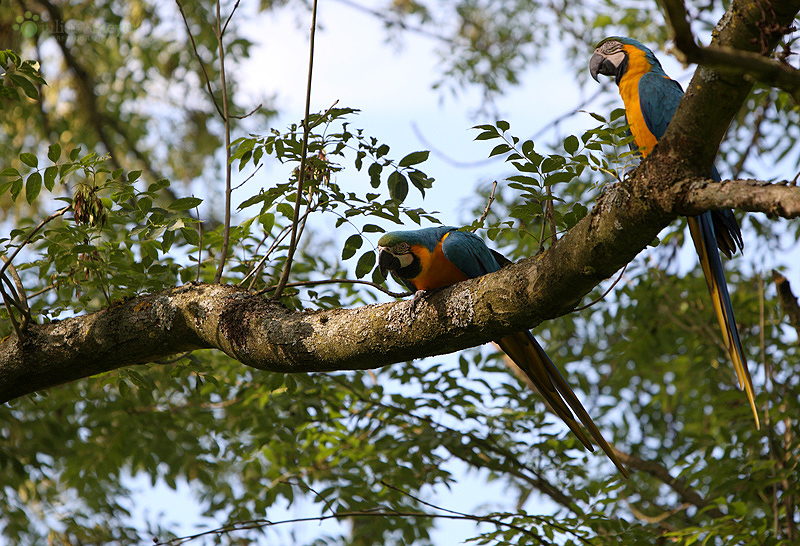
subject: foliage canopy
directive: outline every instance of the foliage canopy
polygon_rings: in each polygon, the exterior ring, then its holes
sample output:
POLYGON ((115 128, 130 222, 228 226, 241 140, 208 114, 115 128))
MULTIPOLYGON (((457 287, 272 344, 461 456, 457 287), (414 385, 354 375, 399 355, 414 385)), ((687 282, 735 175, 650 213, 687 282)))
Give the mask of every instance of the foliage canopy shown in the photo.
MULTIPOLYGON (((232 544, 290 536, 272 515, 296 504, 310 517, 340 521, 310 540, 317 544, 428 544, 437 521, 448 518, 473 527, 477 544, 790 544, 798 541, 797 424, 800 398, 798 330, 779 270, 797 276, 798 223, 750 213, 743 221, 748 253, 728 265, 728 281, 763 413, 762 431, 754 430, 745 398, 737 391, 699 269, 687 266, 683 225, 676 222, 623 270, 609 295, 605 283, 586 297, 587 308, 546 321, 538 336, 634 474, 622 481, 602 457, 587 454, 489 347, 387 367, 376 354, 375 370, 281 375, 248 367, 217 350, 197 350, 157 362, 128 366, 10 401, 0 407, 1 533, 10 544, 32 544, 182 543, 172 523, 155 517, 142 523, 129 499, 131 476, 189 486, 214 531, 191 537, 195 542, 232 544), (466 480, 499 484, 505 494, 464 513, 437 506, 442 491, 466 480)), ((3 212, 0 331, 5 343, 23 343, 36 326, 110 309, 149 293, 191 283, 227 282, 268 297, 277 290, 285 308, 300 310, 349 308, 386 300, 373 249, 375 235, 400 225, 438 223, 436 212, 412 204, 436 183, 426 170, 427 150, 401 150, 358 127, 357 105, 334 105, 285 128, 274 128, 270 99, 254 110, 237 92, 244 64, 255 44, 241 33, 239 4, 180 3, 180 11, 155 2, 44 2, 34 7, 0 5, 0 64, 6 72, 0 87, 0 206, 3 212), (239 183, 258 187, 239 202, 221 205, 239 183), (265 180, 259 171, 264 163, 283 166, 284 180, 265 180), (291 276, 281 281, 291 255, 291 276)), ((557 46, 582 82, 594 43, 608 34, 627 34, 649 44, 665 44, 671 32, 663 16, 636 3, 460 0, 453 3, 395 2, 373 13, 395 39, 433 35, 442 51, 439 87, 457 95, 468 88, 481 90, 483 117, 473 131, 504 177, 496 188, 479 185, 463 221, 514 260, 541 254, 585 218, 613 185, 625 184, 637 163, 615 96, 604 112, 582 113, 589 128, 546 144, 521 136, 526 130, 504 120, 485 122, 497 99, 557 46)), ((794 180, 800 159, 798 107, 790 91, 756 82, 731 126, 717 162, 731 179, 794 180)), ((729 2, 687 2, 696 34, 707 37, 729 2)), ((772 57, 786 63, 796 38, 787 32, 772 57)), ((264 1, 250 16, 304 7, 264 1)))

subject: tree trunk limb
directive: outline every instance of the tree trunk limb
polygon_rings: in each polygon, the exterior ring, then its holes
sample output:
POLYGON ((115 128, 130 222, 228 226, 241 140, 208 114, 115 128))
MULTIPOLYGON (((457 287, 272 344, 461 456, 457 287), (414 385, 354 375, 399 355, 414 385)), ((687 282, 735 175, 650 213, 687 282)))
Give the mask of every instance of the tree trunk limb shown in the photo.
MULTIPOLYGON (((713 186, 702 183, 728 125, 741 106, 752 85, 743 77, 699 68, 664 137, 632 177, 604 192, 591 212, 545 252, 513 264, 493 274, 461 283, 429 295, 415 305, 405 302, 314 312, 293 312, 260 297, 230 286, 192 284, 125 301, 91 314, 43 325, 30 325, 23 343, 14 335, 0 342, 0 402, 73 380, 133 364, 141 364, 194 349, 216 348, 247 365, 280 373, 374 368, 394 363, 473 347, 571 312, 591 289, 627 264, 680 213, 689 214, 712 208, 736 207, 796 218, 798 187, 738 181, 713 186)), ((733 0, 713 42, 723 46, 758 52, 765 41, 773 48, 781 35, 763 29, 785 28, 800 9, 800 0, 773 2, 770 10, 761 10, 755 0, 733 0)))

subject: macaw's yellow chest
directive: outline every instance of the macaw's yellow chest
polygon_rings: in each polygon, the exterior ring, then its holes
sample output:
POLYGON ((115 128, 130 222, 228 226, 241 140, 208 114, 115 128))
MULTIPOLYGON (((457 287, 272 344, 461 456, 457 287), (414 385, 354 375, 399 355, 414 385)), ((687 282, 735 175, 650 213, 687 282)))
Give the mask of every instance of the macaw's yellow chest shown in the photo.
POLYGON ((451 262, 444 256, 441 241, 431 253, 425 246, 412 247, 412 251, 416 254, 420 261, 421 271, 419 275, 415 278, 411 280, 417 290, 430 290, 447 286, 460 282, 469 278, 451 262))
POLYGON ((641 77, 650 70, 650 63, 644 58, 644 53, 632 46, 624 46, 628 53, 628 69, 619 82, 619 90, 625 106, 626 116, 635 142, 643 157, 647 155, 657 143, 657 139, 648 128, 641 107, 639 89, 639 82, 641 77))

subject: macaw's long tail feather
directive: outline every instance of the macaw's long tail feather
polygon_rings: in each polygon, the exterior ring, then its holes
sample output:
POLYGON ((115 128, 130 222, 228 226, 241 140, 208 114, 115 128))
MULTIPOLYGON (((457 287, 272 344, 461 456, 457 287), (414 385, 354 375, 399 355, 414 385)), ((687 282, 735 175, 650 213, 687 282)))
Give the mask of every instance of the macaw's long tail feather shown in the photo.
POLYGON ((719 250, 729 258, 739 250, 743 250, 743 242, 740 229, 733 212, 729 209, 709 211, 712 220, 716 243, 719 250))
MULTIPOLYGON (((714 210, 710 212, 713 223, 716 244, 719 250, 729 258, 736 253, 737 249, 743 250, 743 242, 740 229, 737 221, 733 213, 730 209, 724 209, 722 210, 714 210)), ((715 165, 713 166, 711 175, 712 179, 718 182, 721 181, 721 176, 715 165)))
MULTIPOLYGON (((740 388, 746 392, 755 420, 757 429, 760 429, 759 417, 755 403, 752 381, 742 349, 720 256, 715 247, 719 239, 715 233, 715 222, 710 212, 706 212, 698 216, 688 218, 690 230, 720 325, 725 343, 737 374, 740 388)), ((741 234, 737 237, 741 240, 741 234)))
POLYGON ((521 332, 504 337, 496 343, 520 368, 528 377, 554 413, 563 420, 574 434, 589 451, 594 451, 593 445, 573 416, 573 412, 588 430, 595 441, 604 451, 624 477, 628 478, 628 473, 616 456, 566 381, 533 336, 528 332, 521 332))

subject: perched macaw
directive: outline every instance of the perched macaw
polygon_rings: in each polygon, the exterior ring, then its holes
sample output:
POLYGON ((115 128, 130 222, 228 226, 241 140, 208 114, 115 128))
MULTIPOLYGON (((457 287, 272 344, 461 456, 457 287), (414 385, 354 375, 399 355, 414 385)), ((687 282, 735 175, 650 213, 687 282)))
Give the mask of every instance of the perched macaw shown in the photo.
MULTIPOLYGON (((682 86, 667 76, 653 52, 636 40, 624 37, 608 37, 598 44, 590 61, 590 73, 597 82, 599 74, 614 77, 624 104, 627 121, 634 139, 635 148, 645 157, 663 135, 683 95, 682 86)), ((690 231, 709 289, 727 348, 736 371, 740 387, 746 392, 758 429, 759 420, 754 398, 752 382, 740 341, 720 256, 715 246, 729 258, 743 245, 740 229, 731 209, 709 211, 687 219, 690 231)), ((717 181, 722 180, 716 168, 712 167, 711 178, 717 181)))
MULTIPOLYGON (((495 251, 489 249, 479 237, 471 233, 463 232, 453 227, 443 226, 410 231, 398 231, 383 235, 378 244, 380 270, 385 276, 388 270, 400 282, 413 291, 429 291, 494 272, 511 262, 495 251)), ((527 376, 549 406, 567 425, 589 451, 593 451, 593 445, 573 416, 573 412, 589 431, 594 439, 624 476, 628 474, 566 381, 529 331, 524 331, 504 337, 496 342, 527 376)))

